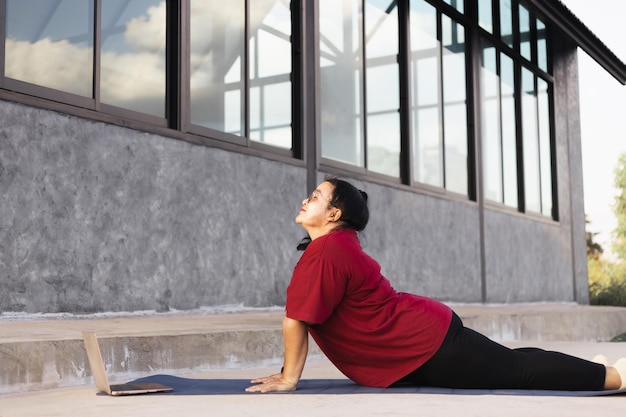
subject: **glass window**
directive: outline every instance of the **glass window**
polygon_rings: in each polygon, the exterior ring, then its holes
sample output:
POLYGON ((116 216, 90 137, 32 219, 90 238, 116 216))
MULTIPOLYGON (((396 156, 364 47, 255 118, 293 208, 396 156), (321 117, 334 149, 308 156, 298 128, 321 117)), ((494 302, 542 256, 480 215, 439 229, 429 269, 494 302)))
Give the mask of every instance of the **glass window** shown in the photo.
POLYGON ((484 193, 486 199, 498 202, 503 202, 502 171, 502 162, 500 132, 500 80, 498 74, 498 65, 496 57, 496 48, 483 40, 481 59, 482 66, 481 71, 481 129, 483 160, 484 193))
POLYGON ((467 99, 466 95, 467 69, 465 54, 465 28, 444 14, 439 17, 435 8, 424 0, 415 0, 411 3, 410 12, 411 60, 410 75, 412 104, 411 109, 412 124, 413 170, 415 181, 467 195, 468 191, 468 182, 467 99), (441 40, 437 38, 438 25, 441 29, 441 40))
POLYGON ((189 82, 191 124, 241 137, 247 137, 252 141, 286 149, 292 149, 292 102, 291 19, 290 2, 285 0, 258 0, 251 2, 236 0, 226 3, 215 1, 191 0, 189 82), (246 40, 246 19, 248 23, 248 40, 246 40), (246 6, 249 10, 246 16, 246 6))
POLYGON ((6 0, 5 77, 86 97, 93 97, 93 60, 94 50, 93 21, 94 7, 93 0, 59 0, 55 2, 35 0, 6 0))
POLYGON ((538 79, 537 97, 538 105, 538 122, 539 144, 540 171, 541 179, 541 212, 548 217, 552 215, 553 202, 552 191, 552 173, 550 119, 550 112, 548 83, 541 79, 538 79))
POLYGON ((512 48, 513 46, 513 15, 512 11, 511 0, 500 0, 499 7, 500 5, 500 35, 503 42, 512 48))
POLYGON ((443 45, 442 65, 443 73, 443 117, 444 121, 443 128, 445 146, 444 150, 445 162, 445 188, 456 193, 467 194, 468 186, 467 173, 467 160, 468 156, 467 141, 466 72, 465 47, 465 35, 463 26, 454 22, 448 17, 442 15, 443 45))
POLYGON ((479 21, 479 25, 484 29, 490 33, 493 33, 492 3, 492 0, 478 0, 479 21))
POLYGON ((537 97, 535 85, 535 78, 532 72, 525 68, 522 68, 522 117, 524 169, 525 199, 526 207, 526 211, 541 213, 540 168, 538 133, 537 106, 537 97))
POLYGON ((531 41, 530 13, 524 6, 520 5, 519 8, 519 22, 520 44, 520 54, 525 58, 530 61, 532 58, 531 41))
POLYGON ((494 46, 483 40, 481 80, 481 117, 483 164, 483 175, 485 198, 512 207, 518 207, 516 131, 515 108, 514 67, 512 59, 506 55, 497 51, 494 46))
POLYGON ((545 24, 541 20, 537 19, 537 63, 540 69, 548 73, 548 63, 547 40, 547 36, 545 24))
POLYGON ((440 79, 439 42, 437 36, 437 11, 433 6, 422 0, 411 0, 410 7, 411 76, 412 118, 413 165, 414 181, 443 188, 443 163, 441 130, 440 99, 440 79))
MULTIPOLYGON (((243 65, 245 50, 245 0, 235 0, 226 2, 191 0, 190 5, 190 120, 192 124, 240 136, 245 135, 243 104, 244 104, 243 65)), ((256 100, 262 100, 257 90, 256 100)))
POLYGON ((256 141, 287 149, 292 147, 291 111, 292 107, 291 62, 291 18, 289 1, 281 0, 256 0, 250 2, 250 39, 249 43, 250 59, 250 139, 256 141))
POLYGON ((526 60, 536 63, 540 69, 547 72, 548 68, 547 33, 545 24, 524 7, 510 0, 499 0, 500 37, 511 49, 501 47, 485 39, 481 40, 482 52, 480 113, 484 195, 486 199, 525 211, 549 216, 553 216, 553 161, 551 136, 550 83, 539 76, 535 69, 526 64, 526 60), (512 21, 519 22, 519 39, 513 36, 512 21), (520 207, 520 195, 523 196, 524 206, 520 207))
POLYGON ((514 63, 512 59, 501 52, 500 57, 500 81, 501 109, 501 129, 503 180, 504 204, 511 207, 518 207, 518 169, 516 121, 515 104, 516 100, 515 95, 514 63))
POLYGON ((362 85, 363 67, 361 34, 360 27, 362 19, 361 0, 347 0, 340 2, 333 0, 319 0, 320 72, 321 146, 322 157, 358 166, 364 166, 364 144, 362 128, 362 85))
POLYGON ((125 0, 107 0, 102 3, 102 31, 100 95, 101 102, 107 104, 160 117, 165 117, 165 83, 166 79, 165 62, 166 4, 165 0, 143 0, 130 2, 125 0))
POLYGON ((459 11, 459 12, 464 13, 464 0, 443 0, 448 4, 449 4, 459 11))
POLYGON ((400 176, 400 115, 399 70, 397 61, 398 47, 398 9, 394 6, 390 7, 388 1, 368 0, 366 4, 365 15, 366 63, 367 153, 367 166, 368 170, 396 177, 400 176))

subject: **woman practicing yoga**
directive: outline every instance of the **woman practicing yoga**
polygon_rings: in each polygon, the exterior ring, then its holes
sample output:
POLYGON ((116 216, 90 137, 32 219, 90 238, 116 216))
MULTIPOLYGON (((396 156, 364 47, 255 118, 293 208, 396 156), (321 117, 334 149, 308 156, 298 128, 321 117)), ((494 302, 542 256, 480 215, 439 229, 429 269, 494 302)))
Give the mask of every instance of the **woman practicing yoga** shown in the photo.
POLYGON ((470 329, 464 327, 459 317, 446 305, 430 298, 395 291, 381 272, 379 264, 362 250, 357 233, 365 228, 369 220, 368 195, 344 180, 328 177, 304 201, 295 221, 307 231, 310 241, 295 268, 287 292, 283 332, 285 349, 282 373, 252 380, 248 392, 290 391, 296 389, 306 361, 309 333, 332 363, 345 375, 358 384, 375 387, 386 387, 399 383, 423 386, 477 389, 530 389, 582 391, 626 388, 626 359, 621 359, 612 366, 585 360, 561 353, 532 348, 516 349, 507 348, 470 329))

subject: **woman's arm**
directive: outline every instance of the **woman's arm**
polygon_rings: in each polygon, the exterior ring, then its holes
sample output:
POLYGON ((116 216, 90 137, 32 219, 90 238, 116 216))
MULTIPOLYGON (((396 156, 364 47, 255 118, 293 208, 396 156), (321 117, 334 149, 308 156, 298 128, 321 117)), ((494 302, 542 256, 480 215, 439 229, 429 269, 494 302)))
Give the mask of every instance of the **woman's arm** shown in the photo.
POLYGON ((247 392, 257 392, 290 391, 295 390, 303 370, 308 352, 308 324, 285 316, 283 320, 284 356, 284 367, 281 373, 261 378, 253 379, 251 383, 256 384, 246 389, 247 392))

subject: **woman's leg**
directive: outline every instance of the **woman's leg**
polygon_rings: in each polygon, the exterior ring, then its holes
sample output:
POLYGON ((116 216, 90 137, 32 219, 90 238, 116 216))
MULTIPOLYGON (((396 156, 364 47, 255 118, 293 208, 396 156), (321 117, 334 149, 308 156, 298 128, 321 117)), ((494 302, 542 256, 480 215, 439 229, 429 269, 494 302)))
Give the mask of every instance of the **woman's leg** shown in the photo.
POLYGON ((492 389, 600 390, 604 389, 607 367, 557 352, 550 352, 535 348, 511 349, 501 345, 474 331, 463 326, 459 317, 454 313, 451 326, 440 349, 427 363, 400 381, 426 386, 433 386, 457 388, 492 389))

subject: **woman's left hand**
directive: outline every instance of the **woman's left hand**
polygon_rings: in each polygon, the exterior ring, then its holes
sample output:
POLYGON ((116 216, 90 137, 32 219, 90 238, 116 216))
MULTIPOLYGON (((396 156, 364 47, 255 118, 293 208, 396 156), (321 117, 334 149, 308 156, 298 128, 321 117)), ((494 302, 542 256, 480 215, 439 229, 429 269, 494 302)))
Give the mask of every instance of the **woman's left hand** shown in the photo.
POLYGON ((249 387, 244 391, 249 392, 256 392, 265 393, 269 392, 292 391, 296 390, 297 381, 293 382, 286 379, 282 373, 278 373, 270 376, 254 379, 250 381, 253 385, 249 387))

